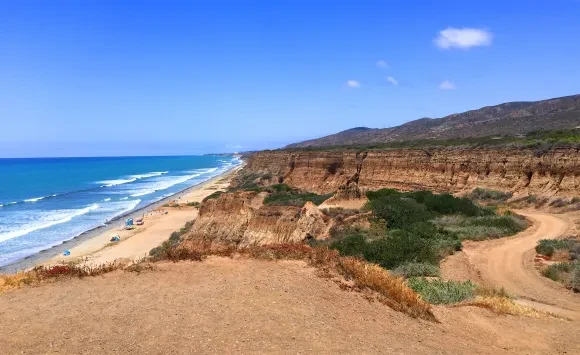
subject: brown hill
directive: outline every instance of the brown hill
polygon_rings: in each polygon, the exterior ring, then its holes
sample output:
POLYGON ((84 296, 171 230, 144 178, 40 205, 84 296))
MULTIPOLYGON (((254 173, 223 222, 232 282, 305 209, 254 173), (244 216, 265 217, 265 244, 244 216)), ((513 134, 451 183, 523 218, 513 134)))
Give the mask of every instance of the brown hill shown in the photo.
POLYGON ((287 148, 297 148, 344 145, 354 145, 384 143, 396 141, 427 139, 442 139, 514 135, 523 134, 537 130, 574 128, 580 125, 580 95, 564 97, 532 102, 512 102, 451 115, 441 118, 421 118, 396 127, 381 129, 358 127, 320 138, 289 145, 287 148))

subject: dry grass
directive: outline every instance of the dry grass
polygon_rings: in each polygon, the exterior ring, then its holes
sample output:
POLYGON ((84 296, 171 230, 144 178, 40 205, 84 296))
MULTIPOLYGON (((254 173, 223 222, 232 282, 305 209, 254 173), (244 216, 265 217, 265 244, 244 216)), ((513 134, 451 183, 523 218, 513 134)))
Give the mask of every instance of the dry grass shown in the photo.
POLYGON ((378 293, 382 296, 379 300, 395 310, 405 313, 416 318, 421 318, 434 321, 436 320, 431 311, 431 305, 421 299, 419 295, 408 287, 400 277, 396 277, 380 266, 373 264, 351 257, 341 257, 339 260, 339 272, 348 279, 352 279, 357 287, 364 289, 369 289, 378 293))
POLYGON ((473 306, 487 309, 497 314, 504 314, 537 318, 557 317, 550 313, 541 311, 525 306, 518 304, 511 298, 499 296, 478 296, 472 300, 471 300, 460 303, 454 306, 473 306))
POLYGON ((508 315, 523 316, 535 318, 551 318, 549 317, 560 318, 552 313, 537 310, 533 308, 516 303, 512 297, 503 288, 499 289, 479 286, 476 290, 477 295, 475 298, 453 305, 453 307, 472 306, 483 308, 500 315, 508 315))
POLYGON ((35 285, 45 281, 64 278, 76 277, 80 278, 90 276, 97 276, 119 269, 125 265, 114 262, 95 266, 81 266, 73 264, 56 265, 48 266, 38 266, 31 270, 25 272, 21 272, 11 275, 0 275, 0 292, 28 285, 35 285))

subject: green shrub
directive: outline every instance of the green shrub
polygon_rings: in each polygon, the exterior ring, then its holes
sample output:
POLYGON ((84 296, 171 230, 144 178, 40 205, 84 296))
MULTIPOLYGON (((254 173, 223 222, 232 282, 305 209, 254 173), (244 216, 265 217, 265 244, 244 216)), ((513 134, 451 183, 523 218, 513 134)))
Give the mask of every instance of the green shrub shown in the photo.
POLYGON ((406 278, 423 276, 434 277, 439 276, 440 272, 439 268, 435 265, 429 263, 407 262, 402 264, 392 271, 394 274, 402 276, 406 278))
POLYGON ((373 240, 368 243, 365 249, 365 258, 371 262, 376 263, 385 268, 390 269, 394 268, 408 261, 433 263, 434 264, 439 261, 438 254, 429 240, 418 237, 412 232, 405 230, 393 230, 385 237, 373 240))
POLYGON ((338 250, 341 255, 345 256, 364 257, 365 255, 367 246, 366 237, 362 231, 353 230, 346 236, 342 238, 331 243, 330 248, 338 250))
POLYGON ((198 202, 190 202, 186 203, 187 206, 194 207, 199 207, 200 205, 200 203, 198 202))
POLYGON ((550 265, 542 270, 542 275, 555 281, 563 283, 567 286, 571 288, 576 292, 580 292, 580 262, 575 261, 573 262, 563 262, 550 265))
POLYGON ((383 231, 382 235, 372 235, 370 231, 357 229, 348 229, 341 231, 337 239, 330 244, 330 248, 338 250, 341 255, 348 256, 362 257, 367 260, 388 269, 392 269, 409 262, 415 262, 437 264, 440 259, 453 251, 461 249, 461 244, 457 237, 452 233, 437 228, 429 223, 418 223, 406 229, 399 229, 383 231))
POLYGON ((305 203, 309 201, 315 204, 315 205, 319 205, 326 200, 334 195, 332 194, 319 195, 314 193, 303 193, 293 190, 289 192, 285 191, 278 192, 274 192, 265 197, 263 203, 266 205, 291 206, 302 207, 305 203))
POLYGON ((481 188, 476 188, 470 193, 465 196, 468 198, 474 200, 500 202, 506 201, 514 195, 510 192, 505 192, 487 189, 481 188))
POLYGON ((542 275, 555 281, 561 282, 565 280, 565 274, 572 271, 574 267, 574 263, 565 262, 560 263, 556 263, 549 266, 542 270, 542 275))
POLYGON ((580 264, 576 264, 576 266, 572 272, 570 279, 570 286, 574 292, 580 292, 580 264))
POLYGON ((424 278, 410 278, 408 281, 408 286, 416 292, 420 294, 423 299, 428 302, 434 304, 449 304, 458 303, 473 298, 475 294, 476 286, 470 281, 463 282, 435 280, 428 280, 424 278))
POLYGON ((529 203, 536 203, 537 201, 537 197, 534 195, 528 195, 524 200, 529 203))
POLYGON ((535 248, 541 247, 550 246, 554 248, 556 250, 569 250, 576 246, 578 242, 568 239, 543 239, 539 241, 538 242, 538 246, 535 248))
POLYGON ((368 203, 369 209, 373 211, 374 215, 386 221, 388 228, 404 228, 415 223, 429 220, 431 217, 424 205, 421 204, 410 198, 401 198, 397 196, 389 198, 371 199, 368 203))
POLYGON ((433 220, 434 224, 446 230, 454 232, 458 235, 461 240, 480 240, 498 238, 514 234, 527 228, 527 224, 526 220, 516 215, 507 215, 501 216, 495 215, 476 217, 468 217, 460 215, 451 215, 449 216, 443 216, 433 220))
POLYGON ((290 192, 293 190, 290 186, 286 184, 280 183, 281 184, 277 184, 269 186, 268 189, 271 192, 290 192))
POLYGON ((215 192, 206 197, 201 201, 204 202, 205 202, 212 199, 215 199, 221 196, 224 192, 222 191, 215 191, 215 192))
POLYGON ((383 189, 376 191, 370 191, 366 194, 369 201, 367 208, 371 210, 379 217, 391 222, 388 226, 396 228, 417 222, 424 221, 439 215, 460 214, 467 216, 482 216, 495 215, 492 210, 478 206, 470 200, 466 198, 458 198, 446 193, 442 194, 434 194, 430 191, 401 192, 391 189, 383 189))

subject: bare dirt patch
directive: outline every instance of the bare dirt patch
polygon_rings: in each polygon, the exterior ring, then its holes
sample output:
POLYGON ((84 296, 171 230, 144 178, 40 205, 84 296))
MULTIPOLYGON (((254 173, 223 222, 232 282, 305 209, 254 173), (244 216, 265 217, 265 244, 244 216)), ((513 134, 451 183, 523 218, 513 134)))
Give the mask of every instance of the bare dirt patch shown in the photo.
POLYGON ((360 293, 343 291, 334 281, 318 277, 315 270, 300 261, 268 261, 212 257, 202 262, 158 263, 155 271, 134 272, 118 271, 102 276, 70 280, 13 290, 0 295, 0 341, 3 353, 68 353, 97 354, 112 353, 135 354, 236 353, 312 353, 489 354, 538 354, 577 353, 579 341, 576 336, 580 330, 577 323, 554 319, 534 319, 509 316, 498 316, 488 311, 471 307, 453 308, 435 307, 435 313, 441 323, 417 320, 377 302, 370 302, 360 293))

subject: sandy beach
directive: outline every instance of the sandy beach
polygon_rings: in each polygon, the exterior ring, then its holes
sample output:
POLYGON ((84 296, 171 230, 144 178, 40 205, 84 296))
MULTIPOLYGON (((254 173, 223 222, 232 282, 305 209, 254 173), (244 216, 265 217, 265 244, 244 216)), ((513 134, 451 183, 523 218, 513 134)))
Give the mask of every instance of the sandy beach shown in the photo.
POLYGON ((127 231, 123 226, 107 230, 95 237, 90 239, 70 249, 70 256, 60 255, 46 261, 43 265, 49 265, 73 262, 88 265, 97 265, 117 261, 135 261, 146 257, 151 249, 160 245, 163 241, 167 240, 172 232, 177 230, 184 226, 186 222, 194 220, 198 214, 198 207, 187 206, 188 203, 195 202, 201 203, 204 198, 217 191, 224 191, 229 185, 231 179, 241 167, 236 167, 199 185, 192 187, 179 196, 174 195, 163 205, 151 210, 142 212, 143 224, 127 231), (119 236, 120 242, 111 242, 111 237, 119 236), (166 207, 168 206, 180 205, 178 207, 166 207))
POLYGON ((193 220, 198 216, 198 208, 186 204, 192 202, 201 202, 204 198, 217 191, 224 190, 228 187, 232 178, 243 165, 240 165, 220 175, 214 177, 200 184, 191 187, 128 215, 108 225, 86 233, 76 238, 13 264, 0 268, 0 273, 11 273, 21 270, 29 269, 37 265, 51 265, 65 263, 80 263, 88 265, 96 265, 117 260, 122 261, 131 261, 140 259, 148 255, 149 251, 169 238, 170 234, 184 226, 186 222, 193 220), (143 218, 143 224, 130 230, 124 229, 124 220, 129 217, 134 219, 143 218), (110 242, 113 236, 119 236, 120 242, 110 242), (69 256, 62 255, 64 250, 71 251, 69 256), (167 207, 176 204, 180 207, 167 207))

